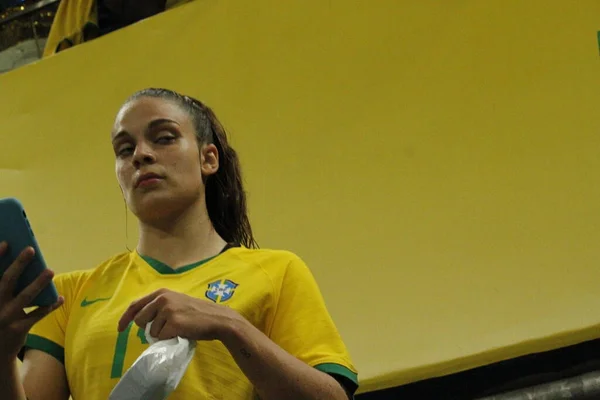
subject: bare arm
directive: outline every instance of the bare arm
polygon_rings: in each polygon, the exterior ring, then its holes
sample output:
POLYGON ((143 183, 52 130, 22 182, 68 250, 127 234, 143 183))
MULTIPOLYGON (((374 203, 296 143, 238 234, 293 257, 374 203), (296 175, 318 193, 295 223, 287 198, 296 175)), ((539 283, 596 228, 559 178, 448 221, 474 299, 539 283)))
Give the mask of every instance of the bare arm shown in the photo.
POLYGON ((53 357, 46 353, 38 350, 30 350, 26 352, 22 367, 22 384, 28 400, 68 400, 70 395, 64 365, 53 357))
POLYGON ((18 363, 16 359, 9 365, 4 365, 0 366, 0 392, 3 394, 2 399, 13 400, 69 400, 69 391, 64 366, 58 361, 51 356, 43 352, 35 350, 29 350, 26 354, 20 372, 18 363))
POLYGON ((346 400, 350 397, 342 385, 331 376, 316 369, 290 354, 258 329, 232 308, 165 289, 160 289, 132 303, 120 319, 118 328, 121 332, 133 321, 140 327, 144 327, 152 321, 151 335, 161 340, 168 339, 178 336, 197 341, 210 340, 219 340, 224 344, 235 360, 239 367, 254 386, 261 400, 346 400))
POLYGON ((332 377, 308 365, 285 351, 255 327, 243 318, 236 318, 230 326, 226 328, 221 340, 231 353, 239 367, 254 385, 259 395, 262 400, 276 400, 285 398, 291 400, 348 400, 348 395, 342 386, 332 377))

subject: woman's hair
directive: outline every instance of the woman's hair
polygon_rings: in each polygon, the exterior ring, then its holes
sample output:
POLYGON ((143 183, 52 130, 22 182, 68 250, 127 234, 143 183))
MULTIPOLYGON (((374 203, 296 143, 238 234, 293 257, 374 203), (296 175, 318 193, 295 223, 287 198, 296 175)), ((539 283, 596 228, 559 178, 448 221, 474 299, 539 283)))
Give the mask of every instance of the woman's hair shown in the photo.
POLYGON ((208 215, 216 231, 226 242, 242 245, 248 248, 258 248, 257 243, 254 238, 247 214, 247 205, 246 196, 243 185, 239 160, 236 151, 229 145, 225 130, 211 109, 198 100, 171 90, 158 88, 149 88, 134 93, 126 103, 142 97, 160 98, 174 102, 189 114, 192 119, 199 144, 214 144, 218 150, 219 156, 219 167, 216 173, 205 178, 205 193, 208 215))

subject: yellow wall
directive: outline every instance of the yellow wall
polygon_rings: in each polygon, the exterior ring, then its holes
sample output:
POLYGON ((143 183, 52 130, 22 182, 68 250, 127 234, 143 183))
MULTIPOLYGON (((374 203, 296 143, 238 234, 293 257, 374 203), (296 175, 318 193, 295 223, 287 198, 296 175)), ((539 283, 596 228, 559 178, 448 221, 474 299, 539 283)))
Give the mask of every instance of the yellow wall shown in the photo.
MULTIPOLYGON (((379 1, 315 0, 301 2, 200 0, 193 3, 0 78, 0 196, 19 196, 25 204, 48 261, 59 271, 90 267, 125 247, 124 206, 114 177, 109 132, 114 114, 127 94, 146 86, 168 86, 194 95, 212 105, 230 130, 241 155, 249 188, 252 221, 263 247, 284 247, 300 253, 311 266, 359 368, 364 390, 399 384, 596 337, 600 323, 600 208, 600 101, 599 58, 596 31, 600 29, 600 1, 379 1)), ((135 246, 135 221, 130 219, 129 246, 135 246)))

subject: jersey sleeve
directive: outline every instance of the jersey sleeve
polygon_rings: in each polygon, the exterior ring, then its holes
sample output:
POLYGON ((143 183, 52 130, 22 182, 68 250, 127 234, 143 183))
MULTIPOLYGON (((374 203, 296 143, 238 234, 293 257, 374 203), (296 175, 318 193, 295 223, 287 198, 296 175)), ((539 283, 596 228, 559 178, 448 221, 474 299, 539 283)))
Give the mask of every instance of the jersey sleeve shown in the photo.
POLYGON ((357 373, 352 363, 346 347, 327 309, 321 292, 312 274, 304 262, 299 257, 294 257, 290 262, 281 279, 277 303, 269 334, 272 340, 289 353, 313 367, 332 376, 341 383, 352 396, 358 387, 357 373))
POLYGON ((77 284, 81 277, 82 273, 76 272, 58 275, 53 280, 59 294, 63 296, 65 300, 63 305, 51 313, 34 325, 27 336, 25 345, 19 357, 23 359, 25 352, 29 349, 36 349, 47 353, 55 358, 64 364, 65 334, 69 318, 70 311, 77 293, 77 284))

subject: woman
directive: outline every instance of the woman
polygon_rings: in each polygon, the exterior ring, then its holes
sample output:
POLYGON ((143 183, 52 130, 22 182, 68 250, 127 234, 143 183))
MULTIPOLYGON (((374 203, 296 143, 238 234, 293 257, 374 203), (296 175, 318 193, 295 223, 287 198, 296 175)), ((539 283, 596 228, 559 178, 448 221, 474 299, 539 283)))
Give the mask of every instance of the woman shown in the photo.
POLYGON ((59 275, 54 280, 61 297, 55 305, 25 314, 22 307, 53 279, 49 270, 17 296, 12 297, 14 281, 32 257, 32 249, 26 250, 0 281, 0 373, 3 378, 0 388, 6 399, 65 400, 71 395, 75 399, 106 400, 121 376, 147 346, 143 329, 152 321, 151 335, 163 339, 179 336, 197 341, 196 354, 179 386, 169 399, 295 399, 348 399, 357 389, 356 374, 346 349, 326 309, 317 285, 304 263, 289 251, 257 250, 246 212, 246 202, 236 153, 229 145, 223 128, 211 110, 197 100, 163 89, 147 89, 133 95, 118 112, 112 136, 118 180, 128 206, 139 219, 140 238, 136 250, 115 256, 92 270, 59 275), (23 357, 22 382, 18 379, 16 359, 20 351, 23 357))

